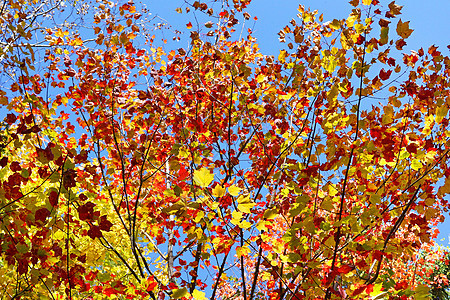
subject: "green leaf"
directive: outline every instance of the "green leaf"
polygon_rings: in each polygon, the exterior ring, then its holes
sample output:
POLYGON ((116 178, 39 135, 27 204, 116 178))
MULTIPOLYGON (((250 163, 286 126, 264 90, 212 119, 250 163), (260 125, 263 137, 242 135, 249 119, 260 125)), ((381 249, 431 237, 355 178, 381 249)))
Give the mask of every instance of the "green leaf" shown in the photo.
POLYGON ((213 180, 214 178, 214 174, 213 174, 206 168, 202 168, 199 170, 195 170, 194 173, 194 182, 203 188, 207 187, 213 180))
POLYGON ((388 42, 389 28, 387 27, 382 27, 381 30, 380 38, 379 43, 382 45, 389 43, 388 42))
POLYGON ((429 291, 429 287, 421 284, 417 286, 415 290, 414 299, 420 300, 425 299, 430 299, 429 291))
POLYGON ((22 243, 20 243, 16 245, 16 248, 19 253, 23 254, 28 252, 28 250, 29 250, 27 245, 22 243))

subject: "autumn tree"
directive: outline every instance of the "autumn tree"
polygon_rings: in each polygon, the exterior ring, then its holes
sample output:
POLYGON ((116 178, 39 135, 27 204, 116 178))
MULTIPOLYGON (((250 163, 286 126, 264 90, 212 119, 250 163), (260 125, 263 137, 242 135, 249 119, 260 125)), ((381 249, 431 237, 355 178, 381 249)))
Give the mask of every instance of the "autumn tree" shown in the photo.
POLYGON ((253 18, 247 10, 250 0, 186 2, 176 11, 187 20, 185 29, 170 27, 160 19, 150 18, 148 9, 140 3, 100 0, 62 7, 63 3, 2 1, 1 25, 11 31, 3 39, 2 66, 6 71, 0 95, 1 111, 5 113, 1 129, 0 190, 0 289, 4 299, 100 299, 115 297, 121 299, 363 299, 381 297, 392 299, 426 298, 434 281, 423 282, 419 279, 428 266, 420 258, 424 251, 434 251, 435 226, 443 220, 449 204, 444 198, 450 191, 449 147, 449 58, 433 45, 405 53, 406 40, 412 33, 408 22, 400 19, 402 6, 375 0, 350 1, 353 8, 346 18, 326 21, 316 12, 299 6, 297 16, 278 33, 285 49, 273 55, 262 55, 246 21, 253 18), (182 48, 165 39, 169 31, 175 40, 187 40, 190 46, 182 48), (54 23, 47 25, 38 18, 51 13, 54 23), (62 23, 60 18, 69 7, 71 11, 62 23))

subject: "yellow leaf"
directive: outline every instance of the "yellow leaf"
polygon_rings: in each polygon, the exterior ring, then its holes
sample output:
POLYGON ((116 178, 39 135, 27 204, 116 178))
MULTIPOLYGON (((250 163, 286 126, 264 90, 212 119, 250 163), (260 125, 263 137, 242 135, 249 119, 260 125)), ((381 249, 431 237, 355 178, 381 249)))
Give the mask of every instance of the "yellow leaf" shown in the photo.
POLYGON ((352 0, 348 2, 353 6, 354 7, 355 7, 359 4, 359 0, 352 0))
POLYGON ((262 74, 259 74, 256 78, 257 82, 260 83, 264 81, 265 81, 266 77, 262 74))
POLYGON ((189 294, 186 288, 180 288, 182 289, 177 289, 173 290, 173 292, 171 296, 171 298, 175 299, 179 299, 185 297, 187 297, 189 294))
POLYGON ((328 102, 332 105, 334 105, 334 104, 339 92, 338 87, 335 83, 328 93, 327 98, 328 102))
POLYGON ((208 298, 205 297, 205 293, 197 290, 194 290, 192 294, 193 299, 203 300, 208 298))
POLYGON ((417 159, 414 159, 411 164, 411 167, 412 169, 417 171, 418 170, 422 168, 423 166, 421 162, 417 159))
POLYGON ((220 197, 224 196, 225 192, 225 188, 224 188, 219 184, 217 185, 216 185, 212 191, 212 195, 215 197, 220 197))
POLYGON ((234 196, 238 196, 240 191, 241 191, 241 188, 238 187, 234 185, 231 185, 233 186, 228 187, 228 191, 230 195, 234 196))
POLYGON ((246 248, 245 246, 243 247, 238 246, 237 248, 236 246, 236 254, 238 258, 244 255, 245 256, 249 254, 250 252, 250 251, 247 246, 246 248))
POLYGON ((388 124, 392 123, 394 115, 394 111, 392 106, 388 105, 383 108, 384 112, 384 114, 382 118, 382 123, 384 124, 388 124))
POLYGON ((329 25, 329 27, 335 30, 339 30, 340 28, 340 21, 336 19, 334 19, 329 25))
POLYGON ((408 38, 410 36, 413 31, 413 30, 409 28, 409 21, 407 22, 402 22, 402 20, 400 19, 397 25, 397 34, 404 39, 408 38))
POLYGON ((60 29, 59 28, 55 34, 56 37, 60 37, 61 38, 65 36, 66 35, 68 35, 68 31, 63 31, 60 29))
POLYGON ((119 32, 123 31, 124 27, 123 25, 119 24, 118 24, 115 29, 116 29, 117 32, 119 32))
POLYGON ((242 213, 238 211, 234 211, 233 213, 232 211, 232 218, 231 222, 233 225, 237 225, 239 224, 241 220, 243 215, 242 213))
POLYGON ((284 50, 281 50, 279 56, 278 55, 278 60, 282 63, 286 62, 285 61, 285 58, 287 54, 288 53, 284 50))
POLYGON ((450 194, 450 178, 446 178, 444 184, 439 188, 438 193, 438 195, 442 196, 448 194, 450 194))
POLYGON ((397 15, 401 14, 401 10, 403 7, 404 6, 400 6, 396 4, 395 5, 395 1, 392 1, 388 6, 390 10, 389 12, 393 15, 397 15))
POLYGON ((377 194, 374 194, 370 196, 370 202, 373 204, 379 204, 381 201, 381 196, 377 194))
POLYGON ((371 5, 372 1, 373 0, 362 0, 363 5, 371 5))
POLYGON ((253 201, 252 203, 249 197, 240 196, 237 200, 239 204, 238 205, 238 210, 245 213, 251 213, 250 209, 257 204, 253 203, 253 201))
POLYGON ((353 27, 354 23, 358 18, 359 17, 355 14, 351 14, 347 19, 346 22, 348 27, 353 27))
POLYGON ((372 292, 370 293, 371 299, 382 299, 384 298, 383 296, 387 293, 382 291, 383 288, 381 283, 377 284, 375 284, 372 292))
POLYGON ((269 209, 264 212, 264 218, 268 220, 273 219, 278 215, 278 213, 279 209, 277 208, 273 208, 275 209, 269 209))
POLYGON ((335 58, 331 56, 326 59, 324 59, 324 67, 327 72, 332 73, 335 69, 337 65, 337 61, 334 59, 335 58))
POLYGON ((202 211, 198 211, 196 216, 194 220, 195 223, 196 221, 196 223, 200 222, 203 217, 204 217, 205 213, 202 211))
POLYGON ((249 222, 244 220, 245 221, 242 221, 239 225, 239 227, 243 229, 247 229, 251 227, 252 225, 253 224, 249 222))
POLYGON ((238 210, 243 212, 246 213, 251 213, 250 209, 254 206, 255 206, 255 203, 242 203, 238 205, 238 210))
POLYGON ((438 123, 441 123, 443 119, 447 114, 448 112, 448 108, 445 106, 441 106, 437 108, 436 113, 435 121, 438 123))
POLYGON ((199 186, 204 188, 208 186, 213 180, 214 178, 214 174, 213 174, 206 168, 202 168, 199 170, 195 170, 194 173, 194 182, 199 185, 199 186))

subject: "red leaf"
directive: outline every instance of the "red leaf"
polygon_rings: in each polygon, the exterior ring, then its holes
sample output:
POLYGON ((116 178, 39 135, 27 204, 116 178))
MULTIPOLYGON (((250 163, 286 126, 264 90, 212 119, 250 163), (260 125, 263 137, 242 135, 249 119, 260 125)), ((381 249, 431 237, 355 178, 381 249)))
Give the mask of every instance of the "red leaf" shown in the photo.
POLYGON ((47 217, 50 216, 50 212, 46 207, 38 209, 35 213, 35 220, 40 222, 45 223, 47 217))
POLYGON ((373 291, 374 290, 374 286, 373 284, 369 284, 366 288, 366 293, 370 295, 373 291))
POLYGON ((360 35, 357 39, 356 44, 359 45, 363 44, 364 40, 365 42, 365 37, 362 35, 360 35))
POLYGON ((119 293, 120 292, 115 289, 111 287, 110 287, 108 288, 107 288, 103 290, 103 294, 104 294, 109 297, 113 294, 115 295, 119 293))
POLYGON ((348 273, 354 269, 353 267, 348 265, 345 265, 341 267, 336 270, 341 274, 345 274, 348 273))
POLYGON ((21 171, 22 169, 19 162, 15 161, 11 163, 10 166, 11 171, 16 172, 21 171))
POLYGON ((408 144, 410 145, 406 146, 406 150, 410 153, 412 153, 416 154, 417 152, 417 147, 418 149, 417 145, 413 144, 408 144))
POLYGON ((110 228, 114 225, 109 221, 107 220, 107 216, 101 216, 99 227, 100 229, 104 231, 108 231, 108 232, 112 229, 110 228))
POLYGON ((6 115, 8 116, 4 119, 6 123, 8 123, 10 125, 14 123, 17 119, 17 117, 13 114, 11 113, 6 115))
POLYGON ((58 193, 55 191, 51 191, 49 197, 49 201, 52 206, 53 207, 57 206, 58 202, 58 193))
POLYGON ((95 206, 96 205, 91 202, 86 203, 86 204, 79 206, 77 210, 78 210, 80 220, 92 220, 94 214, 94 210, 93 209, 95 206))
POLYGON ((22 260, 18 260, 18 264, 17 269, 19 274, 22 275, 26 273, 27 273, 28 267, 28 261, 25 259, 20 259, 22 260))
POLYGON ((408 282, 404 280, 401 281, 396 283, 395 287, 394 287, 395 289, 400 291, 401 290, 406 290, 408 286, 408 282))
POLYGON ((189 176, 189 172, 183 167, 185 166, 181 166, 179 171, 178 172, 179 176, 178 178, 179 180, 183 180, 187 178, 189 176))
POLYGON ((367 286, 363 285, 359 287, 355 290, 354 289, 353 296, 354 296, 358 295, 362 293, 366 287, 367 286))
POLYGON ((158 285, 158 283, 154 281, 152 282, 148 285, 148 286, 146 290, 149 292, 154 290, 158 285))
POLYGON ((394 65, 395 67, 395 59, 393 58, 389 58, 387 61, 388 65, 393 67, 394 65))
POLYGON ((65 55, 64 60, 64 64, 67 68, 68 67, 71 65, 71 60, 69 56, 67 55, 65 55))
POLYGON ((379 78, 382 80, 386 80, 389 79, 390 76, 392 72, 392 70, 385 71, 384 69, 381 69, 379 74, 379 78))
POLYGON ((22 177, 19 173, 14 173, 8 177, 8 185, 10 185, 12 187, 17 185, 17 186, 21 184, 23 178, 22 177))
POLYGON ((4 156, 6 157, 2 157, 0 160, 0 167, 2 167, 2 168, 6 166, 8 161, 8 157, 4 156))
POLYGON ((396 47, 398 50, 402 50, 403 48, 406 44, 405 40, 401 39, 397 41, 396 42, 396 47))
POLYGON ((65 69, 65 74, 68 76, 72 77, 76 75, 76 71, 71 67, 69 67, 66 71, 65 69))
POLYGON ((75 187, 76 185, 75 176, 76 178, 76 173, 73 169, 69 169, 64 172, 63 183, 64 187, 67 189, 71 187, 75 187))
POLYGON ((89 237, 91 237, 93 239, 102 237, 102 234, 99 226, 93 225, 92 225, 87 233, 89 237))

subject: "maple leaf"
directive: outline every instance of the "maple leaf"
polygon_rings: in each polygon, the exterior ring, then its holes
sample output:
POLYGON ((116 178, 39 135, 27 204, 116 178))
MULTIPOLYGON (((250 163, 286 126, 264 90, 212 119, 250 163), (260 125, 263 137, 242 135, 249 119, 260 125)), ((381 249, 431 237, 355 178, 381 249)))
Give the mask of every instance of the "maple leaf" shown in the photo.
POLYGON ((0 167, 4 168, 7 164, 8 162, 8 158, 6 157, 2 157, 0 160, 0 167))
POLYGON ((76 182, 75 179, 77 175, 75 171, 72 169, 67 169, 69 170, 65 170, 63 178, 63 184, 66 189, 71 188, 69 187, 74 187, 76 186, 76 182))
POLYGON ((101 216, 100 221, 99 228, 104 231, 111 231, 111 227, 114 225, 109 221, 107 220, 107 216, 101 216))
POLYGON ((91 225, 89 231, 88 229, 87 235, 93 239, 102 237, 104 235, 101 232, 100 227, 95 225, 91 225))
POLYGON ((388 15, 393 17, 397 15, 401 14, 401 10, 403 7, 404 6, 400 6, 396 4, 395 5, 395 1, 392 1, 388 6, 390 10, 388 13, 390 14, 388 15))
POLYGON ((214 179, 214 174, 213 174, 206 168, 202 168, 199 170, 195 170, 194 172, 194 176, 193 178, 195 183, 199 185, 200 187, 204 188, 208 186, 214 179))
POLYGON ((47 208, 43 207, 45 208, 41 208, 37 210, 36 209, 35 216, 35 220, 41 222, 43 224, 45 224, 47 217, 51 216, 50 215, 50 211, 47 208))
POLYGON ((4 121, 10 125, 12 125, 17 120, 17 116, 15 114, 9 113, 4 120, 4 121))
POLYGON ((77 210, 78 210, 80 220, 86 221, 87 220, 92 220, 93 218, 94 212, 93 208, 95 207, 95 204, 91 202, 89 202, 79 206, 77 210))
POLYGON ((396 30, 398 35, 404 39, 408 38, 412 33, 415 30, 410 29, 409 26, 410 21, 404 22, 403 23, 401 19, 399 19, 396 30))
POLYGON ((392 74, 392 70, 385 71, 384 69, 381 69, 379 75, 379 76, 381 80, 385 80, 389 79, 390 75, 392 74))
POLYGON ((179 288, 181 289, 176 289, 172 291, 172 293, 171 297, 174 299, 180 299, 188 296, 189 294, 186 288, 179 288))

